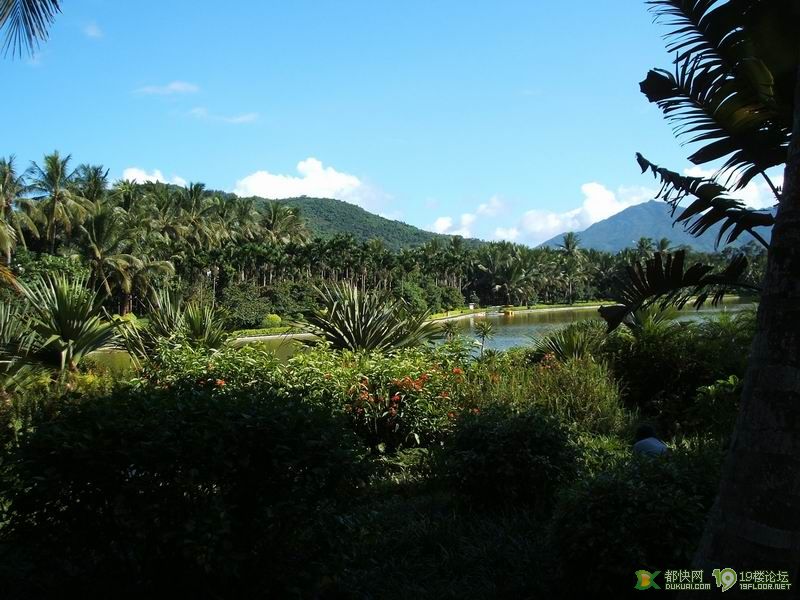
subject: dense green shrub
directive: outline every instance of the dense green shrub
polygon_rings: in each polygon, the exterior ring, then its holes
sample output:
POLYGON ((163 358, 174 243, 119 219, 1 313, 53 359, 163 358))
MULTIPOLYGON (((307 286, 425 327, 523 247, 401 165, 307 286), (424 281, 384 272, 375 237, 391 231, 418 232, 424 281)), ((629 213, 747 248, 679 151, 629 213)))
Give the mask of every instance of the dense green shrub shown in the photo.
POLYGON ((400 285, 399 292, 399 297, 403 299, 408 305, 411 311, 415 313, 420 314, 430 310, 424 291, 417 282, 409 281, 405 281, 400 285))
POLYGON ((558 416, 562 421, 573 424, 581 430, 597 433, 611 433, 619 430, 627 424, 629 417, 621 404, 619 387, 604 364, 588 359, 572 359, 563 363, 550 359, 541 361, 535 368, 528 392, 531 402, 558 416))
POLYGON ((267 303, 265 312, 279 314, 285 319, 300 319, 305 311, 318 307, 317 294, 314 288, 315 283, 323 283, 319 281, 297 282, 289 281, 283 281, 264 287, 262 294, 267 303))
POLYGON ((561 362, 549 356, 531 367, 526 350, 499 355, 494 360, 481 362, 469 370, 468 384, 464 388, 464 404, 469 406, 506 405, 522 410, 531 406, 540 407, 564 421, 572 423, 580 430, 598 433, 610 433, 616 431, 627 424, 628 416, 621 404, 619 387, 604 364, 589 359, 561 362))
POLYGON ((208 388, 217 388, 215 393, 224 396, 248 393, 252 389, 267 388, 286 397, 303 397, 305 401, 340 417, 345 416, 353 428, 369 447, 385 451, 410 446, 429 446, 442 438, 451 428, 453 414, 463 406, 464 372, 464 355, 458 344, 447 344, 434 348, 407 349, 392 353, 336 351, 322 344, 297 354, 284 363, 280 362, 271 351, 259 344, 248 344, 241 347, 226 347, 212 353, 183 344, 164 344, 142 373, 154 385, 190 393, 201 393, 208 388))
POLYGON ((270 304, 261 296, 259 287, 252 283, 236 283, 228 286, 223 290, 219 308, 224 317, 227 329, 243 329, 261 327, 267 327, 263 323, 266 317, 270 312, 270 304))
POLYGON ((143 389, 63 406, 56 417, 43 420, 25 434, 3 465, 2 480, 6 501, 0 521, 6 523, 0 533, 5 597, 77 596, 110 597, 175 594, 199 597, 264 596, 286 597, 292 590, 318 582, 315 561, 320 553, 330 552, 325 534, 334 506, 361 473, 353 440, 342 421, 299 399, 279 397, 262 388, 219 397, 216 386, 202 393, 167 392, 143 389))
POLYGON ((461 291, 452 287, 443 287, 441 290, 441 305, 443 309, 448 311, 465 306, 465 298, 461 291))
POLYGON ((269 313, 264 316, 261 322, 261 328, 267 329, 272 328, 276 328, 280 326, 282 321, 281 317, 277 314, 269 313))
POLYGON ((48 274, 58 273, 71 279, 77 279, 88 276, 90 270, 87 264, 82 260, 64 256, 60 256, 43 252, 38 253, 19 247, 14 254, 12 268, 21 282, 33 282, 48 274))
POLYGON ((385 451, 411 446, 430 446, 443 438, 451 428, 453 416, 462 406, 464 380, 463 355, 457 345, 445 344, 435 348, 410 348, 392 353, 336 351, 320 346, 293 357, 281 369, 283 386, 289 391, 349 415, 353 427, 369 447, 385 451))
POLYGON ((687 416, 687 428, 696 431, 706 431, 724 440, 732 433, 739 409, 739 401, 742 390, 742 380, 732 374, 729 378, 719 380, 711 385, 698 388, 696 399, 687 416))
POLYGON ((502 511, 468 507, 462 502, 455 502, 440 494, 416 494, 409 497, 396 489, 380 498, 372 499, 368 505, 356 504, 340 519, 344 525, 337 545, 340 551, 331 563, 329 597, 392 600, 418 599, 423 600, 459 599, 464 600, 552 598, 542 587, 548 554, 539 517, 526 507, 503 506, 502 511))
POLYGON ((661 433, 668 436, 676 432, 699 433, 705 429, 693 416, 697 389, 732 375, 743 377, 753 331, 752 313, 748 311, 734 317, 722 316, 699 323, 651 322, 639 328, 621 328, 608 338, 603 351, 610 361, 615 375, 623 388, 623 399, 630 407, 638 409, 643 417, 656 422, 661 433))
POLYGON ((717 489, 722 452, 718 443, 696 442, 674 450, 668 455, 656 458, 631 456, 626 460, 612 462, 588 475, 577 479, 560 493, 550 528, 550 546, 559 570, 557 587, 569 587, 572 593, 596 595, 604 591, 618 597, 620 590, 632 586, 633 573, 639 569, 688 568, 700 537, 704 521, 717 489), (580 577, 575 577, 575 569, 580 570, 580 577))
POLYGON ((569 430, 557 419, 541 411, 533 410, 518 412, 495 408, 482 411, 475 409, 460 416, 458 425, 441 449, 438 467, 439 475, 456 490, 474 499, 488 503, 522 502, 540 509, 548 506, 558 485, 572 476, 576 468, 576 451, 571 443, 569 430))

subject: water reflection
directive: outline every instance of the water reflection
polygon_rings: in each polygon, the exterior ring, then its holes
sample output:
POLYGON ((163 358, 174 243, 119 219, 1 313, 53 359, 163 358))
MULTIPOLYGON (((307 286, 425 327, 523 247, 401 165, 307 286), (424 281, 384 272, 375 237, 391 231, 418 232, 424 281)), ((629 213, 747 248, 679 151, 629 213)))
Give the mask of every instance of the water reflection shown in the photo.
MULTIPOLYGON (((512 347, 530 344, 531 336, 542 335, 551 330, 574 322, 600 318, 596 307, 560 309, 549 311, 519 312, 513 315, 491 314, 485 317, 467 318, 459 321, 460 334, 477 339, 474 328, 477 320, 486 318, 493 324, 495 333, 493 338, 487 339, 485 347, 498 350, 505 350, 512 347)), ((679 313, 678 320, 683 321, 699 320, 722 312, 739 311, 755 306, 751 303, 737 300, 730 300, 717 307, 706 306, 697 311, 690 307, 686 307, 679 313)))

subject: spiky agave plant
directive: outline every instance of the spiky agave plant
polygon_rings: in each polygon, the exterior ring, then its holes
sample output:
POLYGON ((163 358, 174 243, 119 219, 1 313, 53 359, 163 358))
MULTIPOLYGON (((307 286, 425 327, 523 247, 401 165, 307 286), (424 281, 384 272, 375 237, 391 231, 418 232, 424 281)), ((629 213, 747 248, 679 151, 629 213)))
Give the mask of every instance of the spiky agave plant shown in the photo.
POLYGON ((30 361, 27 356, 29 347, 30 337, 26 321, 27 317, 24 306, 20 304, 8 304, 0 301, 0 392, 13 392, 24 388, 42 369, 39 365, 30 361))
POLYGON ((159 289, 154 292, 152 300, 149 302, 146 325, 139 326, 120 319, 113 321, 126 347, 133 360, 135 368, 139 368, 141 362, 154 355, 160 340, 172 340, 184 335, 185 329, 185 319, 180 297, 166 289, 159 289))
POLYGON ((329 342, 333 348, 356 350, 386 350, 419 345, 440 336, 440 326, 427 321, 428 312, 412 313, 405 301, 389 297, 386 293, 375 291, 362 291, 348 282, 316 288, 322 308, 309 311, 304 315, 319 337, 329 342))
POLYGON ((551 332, 543 336, 533 338, 532 358, 538 360, 548 354, 553 354, 557 360, 564 361, 574 359, 593 358, 598 354, 606 339, 605 326, 601 321, 593 320, 588 320, 571 324, 551 332))
POLYGON ((187 305, 184 314, 184 319, 188 341, 208 349, 217 349, 223 346, 228 337, 224 327, 224 322, 211 305, 192 302, 187 305))
POLYGON ((30 353, 44 363, 54 366, 60 370, 76 370, 79 363, 89 352, 119 347, 120 338, 115 326, 103 316, 100 294, 87 289, 85 276, 69 280, 66 276, 48 274, 40 277, 31 283, 19 286, 27 302, 28 326, 31 332, 30 353))
POLYGON ((139 368, 143 362, 157 354, 159 345, 164 342, 171 343, 187 342, 192 345, 210 349, 219 349, 227 341, 228 335, 225 331, 223 321, 212 306, 194 302, 184 306, 179 295, 164 289, 154 291, 154 298, 150 301, 146 325, 134 325, 122 320, 114 321, 127 349, 134 361, 134 367, 139 368))

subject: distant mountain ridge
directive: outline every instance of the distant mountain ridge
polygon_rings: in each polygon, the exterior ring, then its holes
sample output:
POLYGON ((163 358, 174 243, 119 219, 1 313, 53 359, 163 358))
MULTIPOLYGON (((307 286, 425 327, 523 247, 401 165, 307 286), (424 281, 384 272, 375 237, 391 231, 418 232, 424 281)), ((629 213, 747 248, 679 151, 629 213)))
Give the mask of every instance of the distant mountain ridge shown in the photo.
MULTIPOLYGON (((336 199, 301 196, 302 197, 274 200, 280 203, 299 208, 302 216, 312 234, 322 238, 330 238, 336 235, 352 235, 360 242, 376 239, 383 241, 387 248, 396 251, 405 248, 423 245, 435 239, 447 243, 453 236, 426 231, 398 220, 392 220, 370 212, 354 204, 336 199)), ((256 196, 249 197, 260 205, 273 200, 256 196)), ((480 239, 465 239, 465 243, 470 246, 480 244, 480 239)), ((216 191, 211 193, 226 197, 234 197, 234 194, 216 191)))
MULTIPOLYGON (((682 224, 673 225, 673 218, 670 214, 670 206, 663 202, 654 200, 635 205, 592 225, 579 233, 581 247, 611 252, 616 252, 635 245, 640 238, 648 237, 657 242, 660 238, 669 238, 672 247, 684 245, 703 252, 715 252, 714 243, 721 226, 715 226, 698 238, 684 231, 682 224)), ((733 246, 740 246, 754 240, 752 236, 745 232, 734 242, 733 246)), ((544 242, 540 246, 556 247, 562 241, 563 233, 544 242)), ((757 232, 769 242, 771 233, 770 228, 759 228, 757 232)), ((723 247, 721 242, 719 250, 723 247)))

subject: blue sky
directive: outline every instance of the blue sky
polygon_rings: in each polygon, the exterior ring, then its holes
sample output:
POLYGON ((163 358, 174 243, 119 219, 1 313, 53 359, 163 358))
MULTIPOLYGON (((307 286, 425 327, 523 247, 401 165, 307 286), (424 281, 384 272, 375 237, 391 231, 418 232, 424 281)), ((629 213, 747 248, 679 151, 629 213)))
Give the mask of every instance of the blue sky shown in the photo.
POLYGON ((32 59, 4 60, 4 132, 0 155, 15 154, 22 166, 54 149, 71 154, 76 162, 103 163, 113 178, 160 179, 177 182, 202 181, 212 188, 276 197, 304 194, 339 197, 378 213, 431 230, 534 244, 566 229, 580 229, 631 204, 652 198, 656 185, 638 171, 634 152, 678 170, 689 166, 667 123, 637 90, 649 67, 670 65, 660 37, 666 29, 653 23, 642 0, 543 2, 539 0, 492 2, 341 1, 243 2, 82 0, 65 3, 49 39, 32 59))

